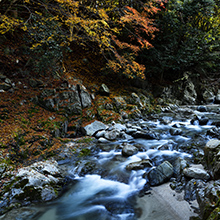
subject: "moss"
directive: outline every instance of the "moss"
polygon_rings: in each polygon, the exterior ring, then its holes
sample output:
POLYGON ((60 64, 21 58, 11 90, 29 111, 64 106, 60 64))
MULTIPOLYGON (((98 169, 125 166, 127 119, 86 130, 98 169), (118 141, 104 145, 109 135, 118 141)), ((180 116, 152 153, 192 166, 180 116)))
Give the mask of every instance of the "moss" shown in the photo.
POLYGON ((219 220, 220 218, 220 207, 216 207, 218 208, 215 208, 209 216, 207 220, 219 220))
POLYGON ((91 149, 85 148, 81 150, 79 154, 80 157, 82 157, 90 155, 91 151, 89 150, 91 149))
POLYGON ((87 138, 82 138, 75 141, 77 143, 90 143, 96 139, 92 137, 85 137, 87 138))

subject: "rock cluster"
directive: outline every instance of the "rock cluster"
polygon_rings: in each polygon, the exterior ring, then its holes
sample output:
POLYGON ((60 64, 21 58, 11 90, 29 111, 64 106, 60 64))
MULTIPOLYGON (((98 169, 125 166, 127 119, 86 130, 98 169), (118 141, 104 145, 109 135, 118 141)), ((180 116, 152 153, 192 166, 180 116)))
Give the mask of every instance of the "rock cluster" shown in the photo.
POLYGON ((52 200, 59 196, 61 187, 64 183, 65 173, 61 172, 57 162, 54 160, 50 160, 42 162, 37 162, 27 167, 20 168, 16 171, 2 173, 2 179, 6 178, 9 176, 13 177, 5 183, 4 188, 5 193, 4 193, 0 202, 0 212, 6 206, 8 210, 21 205, 26 205, 32 202, 44 202, 52 200))

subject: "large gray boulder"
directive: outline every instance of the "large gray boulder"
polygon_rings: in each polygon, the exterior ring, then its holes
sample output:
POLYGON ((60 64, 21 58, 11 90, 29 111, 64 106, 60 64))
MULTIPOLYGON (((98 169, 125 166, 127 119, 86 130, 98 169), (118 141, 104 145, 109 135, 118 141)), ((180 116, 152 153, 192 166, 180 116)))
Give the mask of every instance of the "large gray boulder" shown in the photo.
POLYGON ((159 185, 169 180, 172 176, 174 172, 173 170, 173 166, 167 161, 165 161, 157 167, 152 169, 149 173, 148 176, 149 182, 151 186, 154 186, 159 185))
POLYGON ((197 165, 193 165, 184 169, 183 172, 183 174, 187 177, 197 179, 207 180, 210 179, 210 176, 207 171, 206 172, 201 164, 197 165))
POLYGON ((99 121, 95 120, 95 121, 85 126, 84 128, 86 132, 86 135, 91 136, 93 136, 96 132, 107 129, 108 126, 103 123, 99 121))
MULTIPOLYGON (((10 173, 10 181, 7 183, 10 188, 6 188, 2 198, 3 198, 2 204, 6 204, 10 207, 14 203, 21 204, 26 203, 29 201, 45 202, 57 198, 59 194, 59 190, 63 182, 65 174, 60 171, 58 164, 55 160, 49 160, 42 162, 36 162, 30 166, 24 167, 10 173)), ((8 175, 4 173, 5 177, 8 175)))
POLYGON ((84 86, 80 86, 79 93, 81 102, 82 108, 86 108, 91 106, 92 105, 92 101, 91 97, 89 93, 84 86))
POLYGON ((113 129, 109 131, 106 131, 104 134, 104 138, 105 138, 110 141, 113 141, 117 139, 120 135, 120 131, 117 130, 117 129, 113 129))
POLYGON ((196 103, 197 95, 194 84, 193 83, 191 80, 188 80, 186 83, 186 85, 183 92, 183 104, 194 104, 196 103))
POLYGON ((138 148, 130 144, 126 143, 124 143, 123 146, 122 151, 122 155, 126 157, 132 156, 133 155, 137 153, 138 153, 138 148))

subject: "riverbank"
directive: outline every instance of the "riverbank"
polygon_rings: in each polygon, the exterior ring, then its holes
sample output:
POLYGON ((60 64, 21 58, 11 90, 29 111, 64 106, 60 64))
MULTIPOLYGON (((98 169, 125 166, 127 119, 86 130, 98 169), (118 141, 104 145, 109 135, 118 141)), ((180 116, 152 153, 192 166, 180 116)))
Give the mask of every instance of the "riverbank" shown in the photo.
POLYGON ((153 187, 152 186, 151 190, 147 191, 147 195, 142 196, 144 197, 139 197, 137 200, 137 204, 136 209, 140 212, 140 216, 137 220, 188 220, 193 216, 198 216, 198 214, 194 212, 199 209, 199 208, 198 204, 196 200, 188 202, 184 199, 184 192, 182 192, 178 193, 171 189, 170 184, 171 183, 166 183, 159 186, 153 187))

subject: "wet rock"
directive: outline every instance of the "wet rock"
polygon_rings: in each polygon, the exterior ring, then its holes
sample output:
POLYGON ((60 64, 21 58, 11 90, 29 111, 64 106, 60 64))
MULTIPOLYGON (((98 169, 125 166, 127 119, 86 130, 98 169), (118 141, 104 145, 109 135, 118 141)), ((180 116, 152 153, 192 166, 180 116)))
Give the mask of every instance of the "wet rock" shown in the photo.
POLYGON ((205 182, 201 180, 197 179, 192 179, 186 184, 185 188, 185 192, 184 199, 188 201, 191 201, 197 199, 197 191, 200 189, 205 187, 205 182))
POLYGON ((183 172, 183 174, 187 177, 197 179, 207 180, 210 179, 210 176, 207 171, 205 171, 202 165, 193 165, 189 167, 184 169, 183 172))
POLYGON ((114 128, 121 132, 121 131, 125 131, 126 130, 126 126, 119 123, 115 123, 113 126, 114 128))
POLYGON ((160 119, 160 123, 166 125, 170 124, 172 122, 172 118, 168 117, 163 117, 160 119))
POLYGON ((98 138, 98 142, 101 143, 109 143, 110 141, 103 137, 99 137, 101 138, 98 138))
POLYGON ((131 134, 133 138, 140 138, 152 140, 153 139, 158 139, 158 136, 155 132, 151 131, 144 132, 142 131, 138 131, 136 132, 131 134))
POLYGON ((172 176, 174 172, 173 170, 173 166, 167 161, 164 161, 164 162, 155 168, 150 171, 148 175, 148 178, 151 186, 154 186, 159 185, 169 180, 172 176))
POLYGON ((136 132, 137 132, 137 129, 133 128, 127 128, 126 131, 127 134, 131 135, 136 132))
POLYGON ((187 161, 180 157, 179 157, 174 161, 173 166, 174 170, 174 174, 178 181, 179 179, 180 181, 181 175, 184 169, 188 166, 187 161))
POLYGON ((193 110, 189 108, 185 107, 187 108, 178 108, 177 112, 179 113, 181 117, 186 118, 193 118, 191 117, 195 115, 195 114, 193 110))
POLYGON ((210 130, 208 130, 206 135, 211 136, 213 138, 215 138, 220 139, 220 129, 216 127, 211 128, 210 130))
POLYGON ((159 150, 173 150, 174 144, 176 144, 172 141, 170 141, 167 143, 162 145, 157 148, 159 150))
POLYGON ((205 106, 198 106, 197 109, 198 111, 203 112, 207 112, 207 107, 205 106))
POLYGON ((99 131, 95 133, 95 137, 98 139, 102 137, 104 137, 105 131, 106 130, 102 130, 100 131, 99 131))
POLYGON ((97 164, 95 162, 91 161, 80 161, 80 162, 76 168, 75 171, 79 176, 85 176, 86 174, 90 174, 94 173, 95 169, 97 168, 97 164))
POLYGON ((199 125, 207 125, 209 121, 209 118, 208 118, 204 116, 203 115, 200 119, 199 117, 199 125))
POLYGON ((181 135, 182 134, 182 130, 177 128, 171 128, 170 131, 169 131, 171 135, 181 135))
POLYGON ((132 156, 133 155, 137 153, 138 153, 138 148, 132 145, 127 143, 123 143, 122 145, 123 145, 122 151, 122 155, 126 157, 132 156))
POLYGON ((95 121, 84 127, 85 131, 86 131, 86 135, 91 136, 92 136, 97 132, 101 130, 103 130, 107 129, 108 126, 101 122, 96 120, 97 121, 95 121))
POLYGON ((151 167, 153 166, 151 162, 149 161, 151 160, 145 159, 147 160, 142 160, 137 162, 133 162, 127 165, 126 168, 128 170, 138 170, 143 169, 147 167, 151 167))
POLYGON ((104 135, 104 139, 105 138, 108 140, 113 141, 117 139, 118 137, 119 139, 120 133, 117 129, 114 129, 110 131, 105 131, 104 135))

